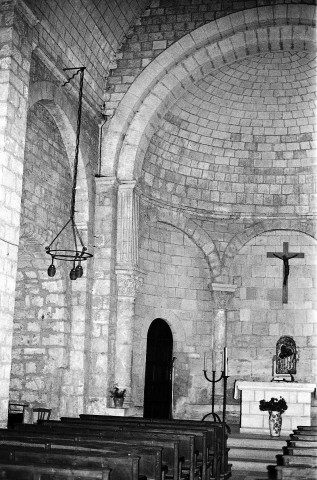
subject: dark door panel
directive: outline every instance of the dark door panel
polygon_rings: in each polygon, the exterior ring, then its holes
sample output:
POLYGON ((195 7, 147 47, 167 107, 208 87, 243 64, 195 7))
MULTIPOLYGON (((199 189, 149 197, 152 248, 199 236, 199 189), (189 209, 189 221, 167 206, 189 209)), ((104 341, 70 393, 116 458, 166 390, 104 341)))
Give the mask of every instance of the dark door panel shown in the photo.
POLYGON ((144 418, 171 418, 172 386, 172 370, 173 348, 173 340, 170 328, 164 320, 160 319, 156 319, 151 323, 148 333, 145 378, 144 403, 144 418))

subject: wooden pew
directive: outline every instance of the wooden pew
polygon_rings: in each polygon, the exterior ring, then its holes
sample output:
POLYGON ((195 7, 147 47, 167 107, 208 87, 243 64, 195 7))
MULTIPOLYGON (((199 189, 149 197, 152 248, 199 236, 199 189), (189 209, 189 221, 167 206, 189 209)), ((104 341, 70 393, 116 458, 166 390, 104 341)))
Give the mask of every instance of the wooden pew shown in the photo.
MULTIPOLYGON (((188 422, 184 425, 179 424, 177 421, 164 421, 155 423, 146 419, 132 417, 128 417, 126 422, 122 420, 118 422, 112 417, 110 420, 102 418, 95 417, 91 420, 85 418, 63 417, 60 420, 65 423, 75 424, 96 425, 103 427, 111 426, 115 426, 125 431, 128 428, 141 428, 143 432, 148 431, 157 433, 162 431, 167 432, 194 435, 194 444, 195 454, 197 454, 192 473, 188 472, 192 478, 195 471, 200 470, 200 475, 203 480, 206 480, 210 478, 210 470, 209 451, 213 450, 214 442, 214 432, 209 430, 202 425, 195 425, 188 422), (201 457, 197 457, 199 452, 201 452, 201 457)), ((182 471, 184 472, 187 466, 183 464, 182 471)))
MULTIPOLYGON (((139 433, 128 434, 123 432, 117 432, 117 436, 110 432, 99 432, 95 430, 91 433, 86 429, 74 432, 74 428, 68 429, 49 426, 21 424, 18 429, 12 431, 4 430, 12 435, 10 440, 28 442, 37 442, 37 444, 46 444, 49 446, 70 445, 79 448, 102 448, 110 443, 113 447, 116 444, 128 450, 132 446, 137 450, 138 447, 151 447, 156 449, 161 447, 163 462, 168 466, 168 474, 165 476, 174 480, 181 480, 181 464, 183 460, 179 453, 179 441, 173 438, 169 435, 161 435, 159 439, 156 439, 151 436, 146 436, 139 433)), ((0 441, 7 441, 8 437, 4 432, 0 430, 0 441)), ((163 467, 163 474, 166 472, 163 467)))
POLYGON ((111 479, 110 474, 110 469, 103 467, 105 468, 88 467, 90 468, 78 467, 54 466, 23 463, 16 464, 1 462, 0 465, 0 474, 2 479, 23 480, 29 480, 31 474, 33 480, 41 480, 43 474, 48 478, 56 478, 56 476, 72 479, 85 478, 91 480, 107 480, 111 479))
POLYGON ((283 454, 276 456, 277 460, 277 464, 275 467, 276 478, 279 480, 309 480, 317 478, 317 444, 316 437, 313 433, 317 431, 310 427, 302 428, 298 427, 287 441, 287 445, 283 449, 283 454))
POLYGON ((99 436, 116 439, 119 434, 119 438, 136 438, 136 434, 138 441, 146 436, 147 441, 155 439, 159 442, 161 438, 168 439, 172 439, 179 442, 179 455, 183 460, 181 466, 181 473, 188 473, 190 480, 200 477, 200 472, 196 460, 197 453, 195 449, 195 439, 203 435, 201 431, 196 430, 195 432, 189 431, 189 428, 185 429, 167 428, 163 429, 156 425, 148 426, 144 424, 140 426, 136 424, 130 425, 123 424, 119 425, 113 424, 106 424, 97 422, 87 423, 77 422, 67 423, 56 421, 46 421, 42 423, 43 427, 58 429, 70 429, 74 432, 98 432, 99 436))
POLYGON ((282 461, 283 465, 292 466, 304 465, 308 467, 317 467, 317 457, 315 456, 309 455, 309 452, 306 452, 306 455, 303 451, 303 453, 299 455, 295 454, 282 455, 282 461))
POLYGON ((68 449, 58 449, 46 451, 43 448, 26 446, 2 446, 0 448, 0 462, 19 464, 46 465, 53 467, 56 465, 66 468, 81 468, 85 469, 94 468, 107 468, 111 473, 111 480, 147 480, 145 476, 139 475, 139 456, 114 452, 110 453, 84 450, 81 451, 68 449))
POLYGON ((294 433, 290 435, 290 439, 293 440, 312 441, 317 441, 317 432, 305 431, 304 432, 302 431, 294 430, 294 433))
MULTIPOLYGON (((180 422, 176 420, 168 420, 154 421, 137 417, 120 417, 119 421, 115 420, 119 417, 95 416, 84 415, 79 418, 71 417, 62 417, 60 422, 74 424, 80 424, 106 426, 115 426, 123 430, 135 427, 141 428, 143 431, 147 430, 155 432, 159 431, 192 434, 195 436, 195 452, 201 452, 201 457, 197 456, 193 471, 201 470, 201 480, 206 480, 210 478, 211 474, 211 465, 214 458, 215 452, 219 450, 219 443, 216 438, 220 428, 212 427, 208 429, 206 423, 200 422, 194 422, 188 421, 180 422), (218 450, 214 447, 218 445, 218 450)), ((181 471, 185 471, 184 464, 181 471)), ((191 476, 195 475, 192 471, 191 476)))
POLYGON ((275 468, 277 476, 277 480, 316 480, 317 469, 313 467, 308 467, 305 465, 298 466, 276 466, 275 468))
POLYGON ((121 454, 140 457, 139 468, 139 477, 142 478, 142 475, 149 480, 164 480, 167 467, 162 465, 162 448, 153 447, 130 444, 125 442, 115 443, 111 440, 96 440, 94 435, 79 436, 55 434, 42 435, 44 434, 38 431, 27 433, 12 431, 0 430, 0 450, 2 445, 14 447, 25 447, 29 445, 36 447, 41 447, 42 451, 55 451, 62 446, 66 449, 76 449, 76 451, 82 451, 95 453, 99 452, 106 455, 115 454, 121 454))
MULTIPOLYGON (((223 431, 223 424, 218 422, 186 420, 174 419, 170 420, 164 419, 145 419, 141 417, 122 417, 98 415, 80 414, 80 421, 87 423, 99 423, 119 425, 158 426, 156 427, 165 429, 169 428, 190 430, 197 429, 201 431, 207 431, 208 439, 205 440, 207 447, 203 446, 203 441, 197 444, 197 449, 202 452, 202 478, 209 478, 209 470, 211 462, 211 474, 212 478, 219 478, 220 474, 225 478, 229 478, 231 469, 228 462, 227 433, 223 431), (207 448, 209 458, 206 461, 206 448, 207 448)), ((61 422, 78 423, 78 417, 62 417, 61 422)))

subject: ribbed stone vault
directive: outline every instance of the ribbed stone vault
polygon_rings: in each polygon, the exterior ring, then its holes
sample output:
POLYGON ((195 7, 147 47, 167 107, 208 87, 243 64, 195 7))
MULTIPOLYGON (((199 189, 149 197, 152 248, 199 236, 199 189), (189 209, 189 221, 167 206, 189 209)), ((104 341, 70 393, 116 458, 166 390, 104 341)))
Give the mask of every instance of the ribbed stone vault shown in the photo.
POLYGON ((144 161, 142 175, 142 188, 145 194, 167 203, 203 210, 254 213, 289 213, 293 206, 301 204, 301 213, 308 213, 309 195, 312 191, 311 176, 314 161, 310 152, 314 119, 313 95, 315 68, 315 54, 310 52, 285 51, 263 53, 237 61, 214 71, 192 86, 172 107, 165 115, 158 129, 151 139, 144 161))

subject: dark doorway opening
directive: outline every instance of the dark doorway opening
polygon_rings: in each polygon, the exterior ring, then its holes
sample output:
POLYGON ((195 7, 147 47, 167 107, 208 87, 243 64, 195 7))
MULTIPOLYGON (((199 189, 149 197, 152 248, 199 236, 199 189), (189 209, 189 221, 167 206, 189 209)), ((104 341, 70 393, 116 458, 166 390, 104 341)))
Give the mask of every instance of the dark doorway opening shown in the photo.
POLYGON ((144 418, 172 418, 172 380, 173 358, 173 339, 171 330, 167 323, 161 319, 155 319, 150 326, 148 332, 145 377, 144 402, 144 418))

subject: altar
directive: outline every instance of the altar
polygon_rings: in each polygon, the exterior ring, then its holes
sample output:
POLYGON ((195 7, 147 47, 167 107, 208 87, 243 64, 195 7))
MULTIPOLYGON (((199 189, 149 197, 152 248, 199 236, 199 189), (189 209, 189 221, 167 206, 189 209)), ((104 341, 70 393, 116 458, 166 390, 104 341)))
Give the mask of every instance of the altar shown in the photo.
POLYGON ((235 386, 234 398, 239 399, 241 394, 241 417, 240 432, 260 434, 269 434, 269 426, 268 419, 269 415, 267 411, 260 411, 259 407, 259 403, 261 399, 269 400, 273 397, 276 398, 283 397, 288 405, 288 409, 282 414, 282 426, 281 435, 288 435, 300 425, 307 426, 311 426, 311 399, 312 393, 316 392, 316 385, 308 383, 284 382, 258 382, 236 381, 235 386))

